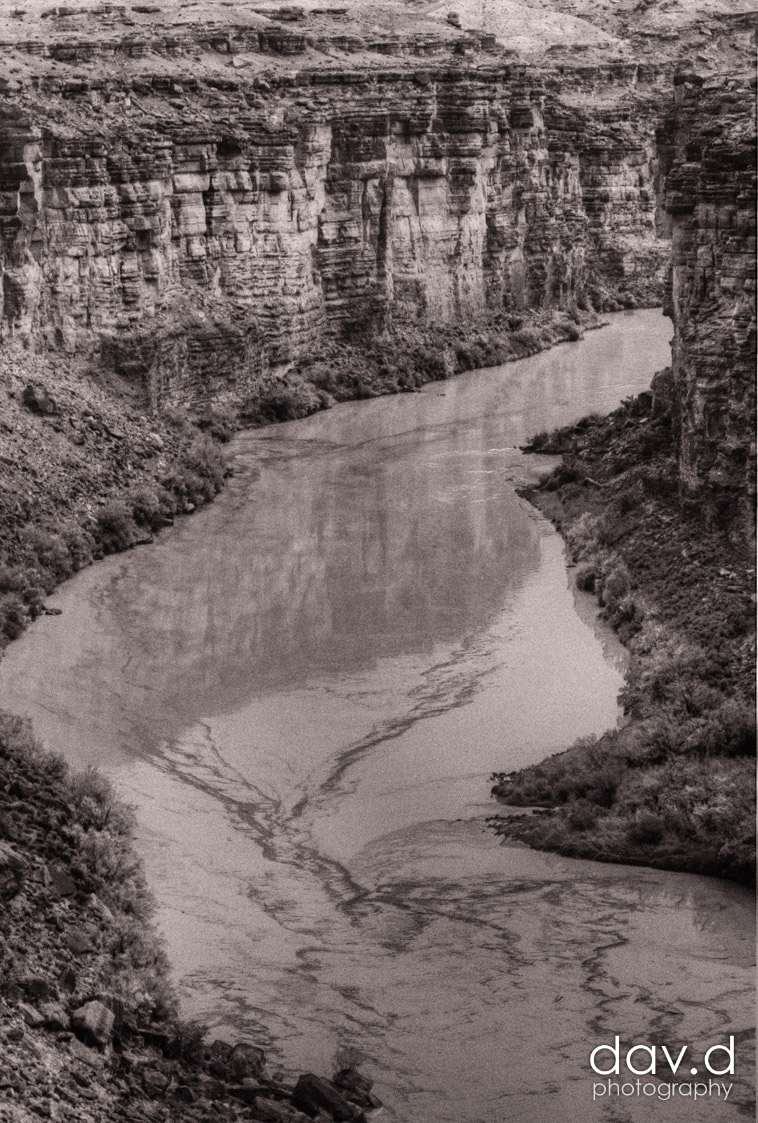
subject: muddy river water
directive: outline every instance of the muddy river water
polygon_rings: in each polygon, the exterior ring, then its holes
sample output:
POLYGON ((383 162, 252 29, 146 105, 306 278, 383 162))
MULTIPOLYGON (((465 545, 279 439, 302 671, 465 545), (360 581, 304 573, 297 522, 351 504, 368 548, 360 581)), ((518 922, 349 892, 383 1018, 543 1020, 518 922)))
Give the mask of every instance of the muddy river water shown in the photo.
POLYGON ((668 361, 671 326, 656 310, 612 316, 610 326, 531 359, 428 386, 419 394, 345 405, 311 418, 241 435, 234 445, 235 475, 215 505, 161 534, 154 545, 108 559, 76 577, 50 599, 63 615, 43 618, 9 651, 0 667, 0 704, 33 715, 38 733, 76 764, 97 763, 138 810, 139 838, 185 1010, 229 1038, 247 1037, 266 1047, 273 1070, 329 1072, 338 1047, 359 1050, 389 1119, 410 1123, 577 1123, 587 1121, 743 1119, 749 1095, 742 1044, 752 1022, 752 900, 746 891, 711 879, 568 860, 502 844, 486 827, 490 771, 533 762, 617 721, 623 656, 596 623, 593 605, 572 592, 559 536, 513 489, 551 464, 517 451, 530 434, 616 405, 668 361), (735 1034, 739 1055, 730 1098, 594 1097, 589 1051, 619 1034, 624 1043, 688 1045, 687 1060, 735 1034))

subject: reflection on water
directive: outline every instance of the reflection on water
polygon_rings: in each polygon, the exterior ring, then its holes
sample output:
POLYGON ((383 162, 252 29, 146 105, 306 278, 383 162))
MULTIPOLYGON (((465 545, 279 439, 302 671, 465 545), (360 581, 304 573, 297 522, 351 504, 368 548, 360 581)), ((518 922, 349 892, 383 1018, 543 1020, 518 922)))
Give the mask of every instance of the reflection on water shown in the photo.
MULTIPOLYGON (((574 605, 557 536, 514 492, 514 483, 549 465, 517 450, 531 433, 616 404, 667 361, 667 323, 654 311, 614 317, 612 327, 533 359, 427 387, 421 394, 339 407, 329 414, 244 435, 236 442, 235 478, 216 504, 142 550, 108 560, 68 584, 55 598, 64 615, 40 621, 8 654, 0 674, 4 705, 33 713, 39 731, 76 761, 100 761, 139 810, 140 840, 187 1011, 232 1034, 247 1033, 292 1069, 326 1071, 339 1043, 364 1049, 391 1118, 410 1123, 614 1119, 590 1099, 587 1054, 606 1035, 710 1044, 749 1025, 749 901, 739 890, 703 879, 569 861, 501 845, 484 827, 488 772, 536 760, 616 721, 620 673, 574 605)), ((668 1120, 710 1118, 710 1105, 666 1105, 668 1120)), ((649 1118, 649 1104, 624 1103, 625 1119, 649 1118)), ((729 1118, 747 1095, 743 1086, 721 1110, 729 1118)))

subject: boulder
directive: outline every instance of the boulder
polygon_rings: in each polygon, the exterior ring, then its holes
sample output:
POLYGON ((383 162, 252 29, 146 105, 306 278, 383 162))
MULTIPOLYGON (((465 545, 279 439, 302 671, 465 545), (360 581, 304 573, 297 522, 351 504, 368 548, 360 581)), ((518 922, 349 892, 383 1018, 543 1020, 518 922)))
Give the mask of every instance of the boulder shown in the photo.
POLYGON ((113 1030, 114 1020, 114 1015, 103 1003, 97 1000, 92 1000, 76 1010, 72 1015, 71 1019, 72 1025, 78 1036, 87 1043, 93 1042, 104 1047, 109 1041, 113 1030))
POLYGON ((8 844, 0 842, 0 900, 5 901, 10 900, 20 892, 23 882, 29 868, 29 863, 8 844))
POLYGON ((17 1008, 25 1023, 32 1028, 38 1028, 42 1026, 44 1022, 44 1017, 34 1008, 23 1002, 18 1004, 17 1008))
POLYGON ((102 1070, 104 1066, 104 1059, 102 1055, 93 1048, 73 1036, 68 1043, 68 1049, 72 1057, 95 1070, 102 1070))
MULTIPOLYGON (((255 1109, 256 1117, 265 1123, 295 1123, 300 1118, 299 1113, 295 1112, 291 1105, 264 1097, 256 1096, 252 1102, 255 1109)), ((307 1122, 310 1123, 310 1117, 307 1122)))
POLYGON ((245 1078, 258 1078, 264 1073, 266 1062, 265 1054, 262 1049, 246 1043, 240 1043, 233 1047, 229 1058, 229 1062, 233 1077, 236 1081, 240 1082, 245 1078))
POLYGON ((143 1087, 147 1094, 153 1098, 164 1095, 171 1083, 171 1078, 164 1073, 156 1069, 150 1068, 145 1068, 142 1073, 142 1081, 143 1087))
MULTIPOLYGON (((54 892, 61 896, 71 896, 75 894, 77 890, 77 886, 73 879, 66 870, 61 867, 54 866, 44 867, 50 887, 54 892)), ((50 614, 53 610, 46 610, 50 614)))
POLYGON ((226 1090, 228 1094, 246 1104, 251 1106, 255 1105, 257 1099, 263 1090, 262 1086, 257 1084, 243 1084, 241 1085, 228 1085, 226 1090))
POLYGON ((22 402, 30 411, 43 416, 50 416, 59 413, 57 403, 44 386, 30 382, 24 388, 22 392, 22 402))
POLYGON ((40 1013, 42 1016, 46 1027, 53 1029, 65 1031, 70 1028, 70 1019, 68 1014, 64 1008, 58 1002, 46 1002, 40 1008, 40 1013))
POLYGON ((362 1108, 368 1110, 374 1110, 381 1106, 381 1102, 371 1094, 373 1083, 369 1078, 359 1072, 355 1068, 347 1067, 336 1073, 334 1077, 334 1084, 340 1088, 348 1099, 357 1104, 362 1108))
POLYGON ((74 928, 69 931, 66 940, 68 946, 72 952, 77 955, 85 954, 95 950, 95 945, 89 933, 82 929, 74 928))
POLYGON ((223 1079, 230 1076, 230 1065, 233 1048, 229 1043, 218 1039, 213 1041, 208 1051, 208 1057, 210 1070, 214 1076, 223 1079))
POLYGON ((94 894, 90 894, 87 900, 89 906, 98 916, 101 920, 109 924, 114 923, 114 915, 107 905, 103 902, 94 894))
POLYGON ((77 983, 77 975, 75 970, 70 966, 66 966, 59 977, 59 984, 62 990, 71 993, 76 989, 77 983))
POLYGON ((32 1001, 40 1002, 53 1000, 57 997, 56 988, 49 980, 42 976, 31 975, 20 978, 17 983, 23 991, 26 998, 32 1001))
POLYGON ((360 1113, 345 1097, 335 1084, 313 1074, 305 1074, 300 1077, 295 1087, 292 1098, 293 1105, 312 1117, 323 1111, 329 1115, 338 1123, 343 1123, 360 1117, 360 1113))

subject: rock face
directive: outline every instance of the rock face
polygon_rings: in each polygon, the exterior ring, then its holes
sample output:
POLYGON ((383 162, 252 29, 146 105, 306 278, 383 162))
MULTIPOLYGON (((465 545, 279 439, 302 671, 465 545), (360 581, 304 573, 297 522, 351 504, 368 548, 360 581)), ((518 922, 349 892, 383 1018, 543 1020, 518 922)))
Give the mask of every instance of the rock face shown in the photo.
POLYGON ((241 393, 263 374, 309 357, 324 339, 368 333, 391 323, 468 322, 487 313, 531 307, 605 306, 618 297, 651 302, 657 292, 665 250, 656 238, 654 114, 661 78, 652 69, 630 66, 595 70, 591 84, 604 92, 596 104, 562 100, 563 87, 574 90, 574 75, 562 79, 478 54, 471 60, 450 54, 441 62, 372 69, 291 69, 266 81, 227 70, 223 81, 142 73, 137 77, 44 77, 31 88, 17 84, 0 109, 1 336, 80 356, 143 385, 149 401, 202 401, 227 388, 241 393))
POLYGON ((672 231, 672 261, 667 307, 676 327, 673 348, 673 406, 678 435, 682 495, 698 503, 711 518, 740 532, 751 532, 755 499, 754 442, 756 316, 756 163, 755 82, 734 78, 708 81, 684 75, 677 79, 674 106, 658 132, 665 183, 665 207, 672 231))

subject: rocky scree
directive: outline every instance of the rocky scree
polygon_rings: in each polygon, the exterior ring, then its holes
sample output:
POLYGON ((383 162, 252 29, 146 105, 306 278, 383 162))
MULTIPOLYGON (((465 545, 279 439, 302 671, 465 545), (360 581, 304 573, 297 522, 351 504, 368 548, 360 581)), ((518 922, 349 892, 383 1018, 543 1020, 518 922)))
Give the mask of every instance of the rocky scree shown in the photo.
POLYGON ((293 1086, 269 1076, 263 1051, 250 1042, 204 1044, 201 1028, 178 1020, 164 952, 151 923, 153 904, 131 842, 132 821, 129 811, 116 799, 107 781, 93 770, 72 775, 63 760, 40 749, 25 721, 0 711, 0 902, 4 916, 0 944, 0 1119, 5 1123, 29 1123, 40 1118, 87 1123, 209 1120, 257 1120, 307 1123, 311 1120, 361 1120, 378 1105, 369 1080, 350 1066, 341 1068, 332 1082, 308 1073, 293 1086))

